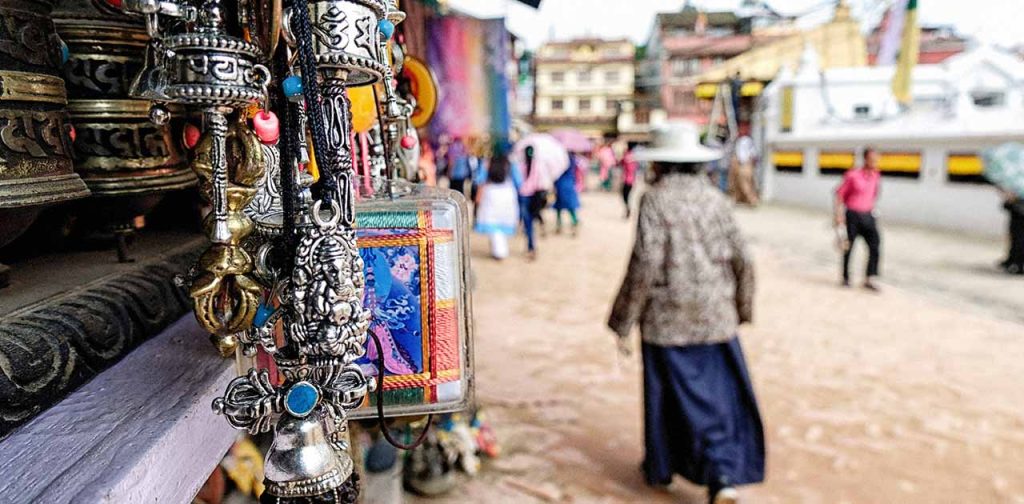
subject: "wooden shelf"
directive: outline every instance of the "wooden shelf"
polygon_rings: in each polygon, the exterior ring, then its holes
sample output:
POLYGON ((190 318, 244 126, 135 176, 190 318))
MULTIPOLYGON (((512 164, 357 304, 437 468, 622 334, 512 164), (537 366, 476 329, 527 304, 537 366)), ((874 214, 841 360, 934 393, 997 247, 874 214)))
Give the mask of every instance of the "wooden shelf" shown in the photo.
POLYGON ((236 375, 234 362, 218 357, 208 341, 208 335, 198 327, 191 315, 187 315, 69 396, 18 429, 0 443, 0 503, 59 503, 72 502, 109 503, 190 502, 239 433, 211 411, 211 403, 236 375))

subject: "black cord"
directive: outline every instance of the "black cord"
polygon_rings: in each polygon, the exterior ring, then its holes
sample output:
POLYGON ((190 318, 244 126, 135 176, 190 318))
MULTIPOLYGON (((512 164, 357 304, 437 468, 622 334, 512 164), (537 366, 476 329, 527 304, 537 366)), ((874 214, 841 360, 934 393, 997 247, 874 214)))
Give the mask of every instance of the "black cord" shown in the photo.
MULTIPOLYGON (((295 166, 296 156, 300 147, 298 134, 305 134, 300 131, 301 126, 299 106, 288 100, 279 89, 272 97, 273 107, 281 113, 280 122, 282 143, 279 149, 282 207, 283 212, 282 227, 283 247, 278 251, 281 271, 291 271, 294 260, 295 240, 295 222, 298 193, 298 182, 296 178, 295 166)), ((274 61, 275 75, 282 76, 287 74, 289 65, 287 53, 282 44, 274 61)))
POLYGON ((307 113, 313 140, 314 156, 318 157, 317 162, 320 174, 317 184, 320 188, 320 198, 329 203, 338 189, 334 171, 335 167, 319 161, 329 159, 325 120, 317 70, 316 60, 312 45, 313 29, 306 0, 296 0, 293 4, 293 29, 297 40, 300 66, 302 73, 303 92, 307 108, 307 113))
POLYGON ((389 443, 397 448, 404 450, 411 450, 416 448, 424 442, 432 424, 433 414, 427 416, 427 424, 415 440, 410 444, 403 444, 394 439, 385 423, 384 408, 384 386, 385 364, 383 348, 377 335, 370 331, 366 332, 373 340, 377 348, 378 358, 377 357, 378 376, 378 380, 376 393, 377 397, 377 415, 381 433, 389 443))

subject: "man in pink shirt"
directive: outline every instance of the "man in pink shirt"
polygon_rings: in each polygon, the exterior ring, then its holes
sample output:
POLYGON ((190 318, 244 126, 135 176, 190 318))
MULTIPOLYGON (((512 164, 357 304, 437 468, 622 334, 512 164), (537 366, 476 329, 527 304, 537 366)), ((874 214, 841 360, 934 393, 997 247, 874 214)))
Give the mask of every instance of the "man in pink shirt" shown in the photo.
POLYGON ((864 287, 870 290, 878 291, 874 281, 879 273, 880 247, 880 236, 873 211, 880 192, 881 175, 878 169, 879 156, 875 148, 867 147, 864 151, 864 166, 847 172, 835 194, 835 226, 846 226, 848 243, 843 258, 843 285, 848 287, 850 283, 849 262, 853 246, 858 237, 863 237, 869 249, 869 256, 864 287))

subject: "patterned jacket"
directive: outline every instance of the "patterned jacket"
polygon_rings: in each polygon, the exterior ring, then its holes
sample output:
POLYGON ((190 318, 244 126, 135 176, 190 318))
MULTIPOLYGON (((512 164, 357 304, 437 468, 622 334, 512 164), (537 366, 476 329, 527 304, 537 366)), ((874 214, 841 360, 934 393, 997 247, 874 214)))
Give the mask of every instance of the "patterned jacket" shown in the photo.
POLYGON ((682 346, 725 342, 736 336, 738 323, 751 321, 754 284, 753 268, 728 200, 701 175, 669 174, 652 186, 643 196, 640 203, 636 241, 625 278, 613 306, 608 325, 619 337, 626 338, 635 324, 639 322, 643 341, 660 346, 682 346))

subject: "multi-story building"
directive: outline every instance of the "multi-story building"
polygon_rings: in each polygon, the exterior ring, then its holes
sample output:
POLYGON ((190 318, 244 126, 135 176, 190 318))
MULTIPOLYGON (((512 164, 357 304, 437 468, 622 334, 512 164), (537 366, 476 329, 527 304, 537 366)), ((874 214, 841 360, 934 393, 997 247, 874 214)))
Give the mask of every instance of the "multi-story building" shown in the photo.
POLYGON ((626 39, 606 40, 588 38, 562 42, 548 43, 539 48, 534 58, 535 78, 533 123, 538 130, 543 131, 564 127, 575 128, 595 138, 616 134, 616 119, 622 102, 632 99, 634 90, 634 45, 626 39))
POLYGON ((693 77, 759 44, 791 33, 793 29, 792 19, 779 14, 762 2, 746 0, 738 11, 702 12, 688 2, 680 12, 658 14, 639 66, 637 81, 638 104, 655 104, 666 111, 670 118, 684 118, 702 124, 707 122, 711 104, 697 99, 693 77))

